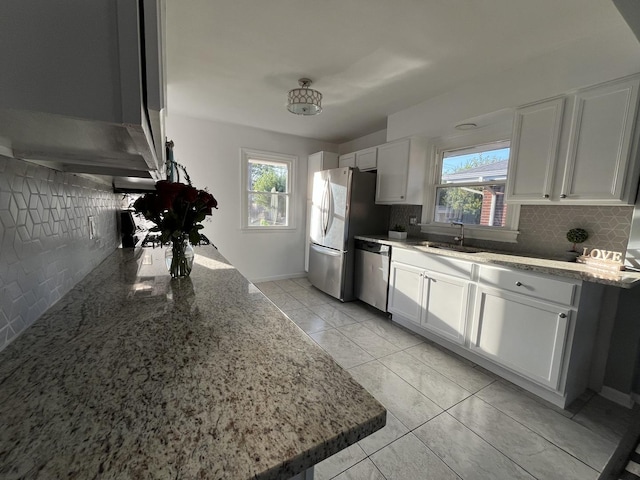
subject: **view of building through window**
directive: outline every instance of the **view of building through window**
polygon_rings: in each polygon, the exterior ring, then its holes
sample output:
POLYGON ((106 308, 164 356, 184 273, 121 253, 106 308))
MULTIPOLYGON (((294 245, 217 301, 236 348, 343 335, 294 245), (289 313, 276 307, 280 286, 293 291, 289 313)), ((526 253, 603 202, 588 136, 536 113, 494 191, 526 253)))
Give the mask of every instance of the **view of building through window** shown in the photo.
POLYGON ((288 226, 289 198, 289 164, 285 162, 268 161, 259 159, 249 158, 247 171, 248 175, 247 181, 248 187, 248 227, 265 226, 288 226))
POLYGON ((436 191, 436 200, 434 221, 443 223, 460 222, 466 224, 501 227, 506 225, 507 205, 504 199, 505 185, 508 169, 509 147, 508 141, 466 149, 444 152, 441 159, 441 176, 436 191))

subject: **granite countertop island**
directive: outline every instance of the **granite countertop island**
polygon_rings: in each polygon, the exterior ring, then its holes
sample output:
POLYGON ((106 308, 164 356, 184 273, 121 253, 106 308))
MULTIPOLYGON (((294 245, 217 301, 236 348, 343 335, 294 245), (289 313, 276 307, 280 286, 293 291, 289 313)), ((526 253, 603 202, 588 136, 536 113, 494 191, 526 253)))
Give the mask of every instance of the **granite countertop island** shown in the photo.
POLYGON ((170 281, 161 249, 118 249, 0 354, 0 478, 235 479, 287 479, 384 426, 387 411, 212 247, 198 247, 192 277, 170 281))
POLYGON ((436 242, 430 242, 423 239, 410 238, 406 240, 395 240, 383 235, 355 236, 356 239, 386 244, 394 247, 412 249, 428 253, 464 259, 480 264, 489 264, 498 265, 547 274, 619 287, 624 288, 632 288, 640 285, 640 273, 636 272, 622 271, 618 273, 603 272, 592 269, 586 265, 578 263, 513 254, 469 248, 469 251, 458 251, 441 248, 443 244, 436 242))

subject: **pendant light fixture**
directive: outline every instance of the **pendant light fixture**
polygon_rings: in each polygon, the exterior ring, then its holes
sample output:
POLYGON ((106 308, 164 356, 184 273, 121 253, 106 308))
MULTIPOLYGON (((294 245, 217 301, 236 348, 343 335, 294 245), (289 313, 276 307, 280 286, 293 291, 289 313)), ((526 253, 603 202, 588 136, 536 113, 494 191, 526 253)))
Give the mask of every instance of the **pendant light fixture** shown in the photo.
POLYGON ((309 88, 312 82, 309 78, 302 78, 298 80, 298 82, 301 88, 296 88, 289 91, 288 98, 287 109, 292 113, 299 115, 303 115, 307 116, 319 114, 322 110, 321 102, 322 100, 322 95, 319 91, 309 88))

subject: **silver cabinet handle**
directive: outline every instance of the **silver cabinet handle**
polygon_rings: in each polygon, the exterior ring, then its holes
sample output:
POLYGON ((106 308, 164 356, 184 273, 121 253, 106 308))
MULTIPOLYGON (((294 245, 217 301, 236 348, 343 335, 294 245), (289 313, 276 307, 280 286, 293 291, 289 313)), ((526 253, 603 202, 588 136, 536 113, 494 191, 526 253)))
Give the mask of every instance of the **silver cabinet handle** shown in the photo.
POLYGON ((545 194, 544 193, 543 198, 547 199, 551 196, 549 194, 545 194))
POLYGON ((516 281, 515 284, 515 285, 519 287, 523 285, 520 281, 516 281))
POLYGON ((567 198, 567 195, 563 193, 560 195, 560 198, 567 198))
POLYGON ((424 274, 420 273, 422 274, 419 274, 420 277, 424 277, 424 274))
POLYGON ((564 319, 565 318, 568 316, 564 313, 561 313, 560 312, 559 317, 564 319))

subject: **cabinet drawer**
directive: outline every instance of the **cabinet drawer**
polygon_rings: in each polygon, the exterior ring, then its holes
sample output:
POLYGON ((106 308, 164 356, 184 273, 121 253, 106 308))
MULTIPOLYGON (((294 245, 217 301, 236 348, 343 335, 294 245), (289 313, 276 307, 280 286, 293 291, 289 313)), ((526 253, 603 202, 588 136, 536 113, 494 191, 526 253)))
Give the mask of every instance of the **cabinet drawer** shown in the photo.
POLYGON ((429 271, 451 275, 456 277, 468 279, 471 278, 471 274, 473 263, 467 261, 439 255, 425 253, 397 248, 392 248, 392 260, 405 263, 429 271))
POLYGON ((479 277, 480 283, 485 286, 500 289, 533 297, 551 302, 569 305, 573 304, 576 288, 576 284, 569 281, 565 281, 546 276, 540 276, 516 270, 512 270, 494 267, 483 266, 480 266, 479 277))

